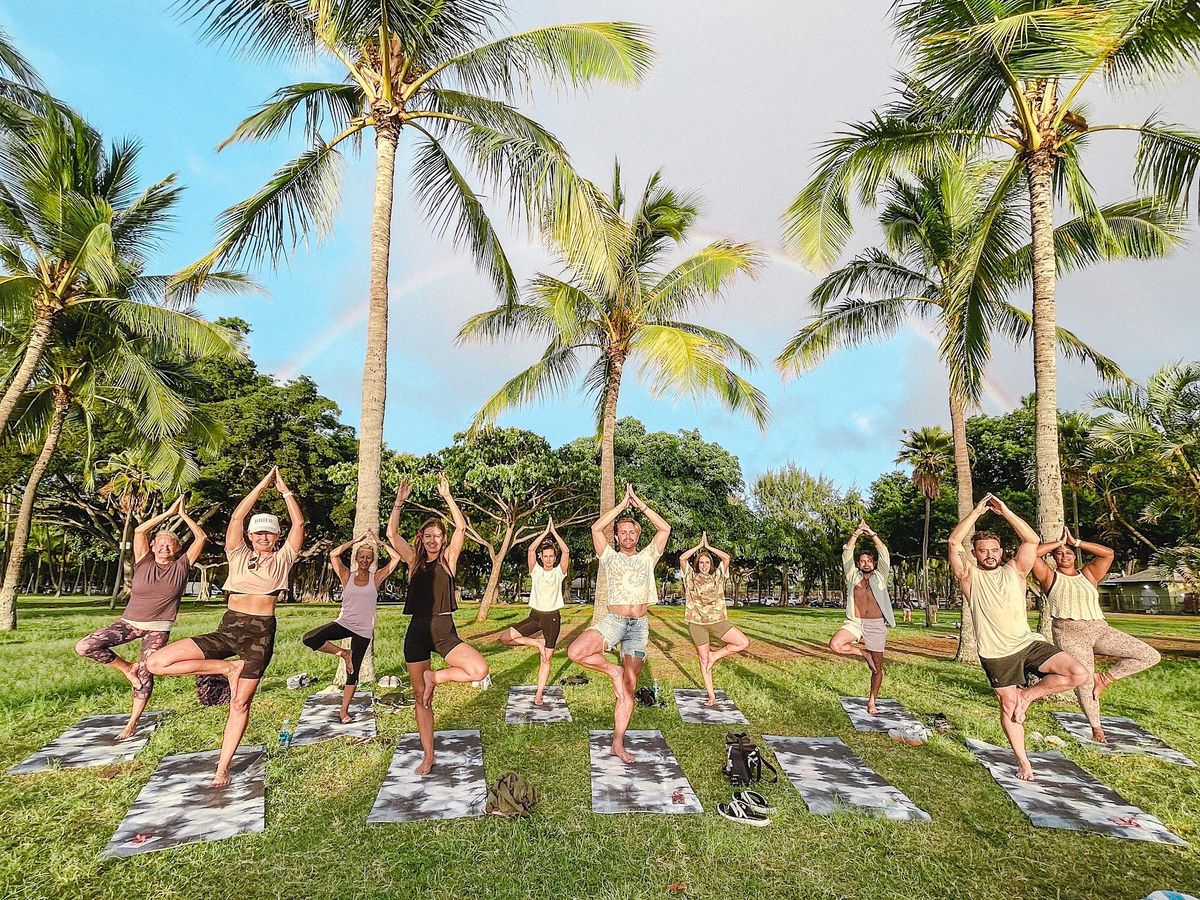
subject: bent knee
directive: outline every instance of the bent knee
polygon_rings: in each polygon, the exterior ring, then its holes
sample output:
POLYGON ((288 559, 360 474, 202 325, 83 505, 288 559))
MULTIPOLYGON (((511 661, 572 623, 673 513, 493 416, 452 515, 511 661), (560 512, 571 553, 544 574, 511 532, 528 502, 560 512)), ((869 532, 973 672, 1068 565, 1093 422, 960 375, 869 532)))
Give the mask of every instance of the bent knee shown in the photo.
POLYGON ((86 639, 82 639, 74 645, 74 652, 81 657, 87 658, 89 651, 89 647, 86 639))
POLYGON ((252 697, 245 697, 239 696, 230 699, 230 710, 231 714, 235 712, 244 715, 248 715, 252 704, 252 697))
POLYGON ((1161 653, 1156 649, 1152 647, 1148 647, 1148 651, 1145 655, 1145 658, 1149 666, 1154 666, 1160 663, 1162 659, 1161 653))
POLYGON ((160 675, 165 673, 167 663, 158 659, 156 654, 148 657, 145 662, 145 667, 148 673, 155 675, 160 675))

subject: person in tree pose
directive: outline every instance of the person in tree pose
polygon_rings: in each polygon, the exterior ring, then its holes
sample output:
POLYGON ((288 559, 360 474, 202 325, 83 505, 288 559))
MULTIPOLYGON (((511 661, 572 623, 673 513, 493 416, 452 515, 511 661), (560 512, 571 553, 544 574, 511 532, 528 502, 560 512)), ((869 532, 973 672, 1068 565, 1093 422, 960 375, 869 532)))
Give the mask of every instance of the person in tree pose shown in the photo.
POLYGON ((591 527, 594 547, 604 570, 607 613, 594 627, 588 629, 569 646, 568 655, 571 660, 587 668, 604 673, 612 679, 615 697, 612 752, 623 761, 632 764, 633 758, 624 747, 624 738, 632 713, 637 680, 644 664, 649 631, 647 609, 658 601, 654 569, 669 540, 671 526, 635 494, 632 484, 627 484, 625 495, 614 508, 600 517, 591 527), (619 549, 614 549, 605 531, 629 507, 640 510, 657 530, 650 544, 639 551, 641 525, 632 518, 617 520, 615 534, 619 549), (621 665, 614 665, 603 655, 619 644, 621 648, 621 665))
POLYGON ((404 641, 404 655, 416 699, 415 713, 424 755, 415 771, 421 775, 429 774, 435 762, 433 700, 436 686, 443 683, 481 681, 488 675, 489 665, 475 648, 461 640, 455 628, 453 613, 457 608, 454 580, 458 560, 466 539, 466 520, 451 492, 445 473, 439 476, 438 491, 449 511, 454 530, 449 537, 440 519, 432 517, 423 523, 411 544, 399 534, 400 511, 412 491, 407 478, 401 480, 386 532, 408 570, 409 584, 403 613, 412 616, 404 641), (431 667, 431 656, 435 651, 446 663, 446 668, 434 671, 431 667))
POLYGON ((1037 559, 1039 540, 1036 531, 990 493, 953 530, 948 539, 950 566, 970 604, 982 666, 999 700, 1001 724, 1017 758, 1019 779, 1032 780, 1036 777, 1026 754, 1024 722, 1029 705, 1035 700, 1082 685, 1090 679, 1087 671, 1079 661, 1029 628, 1026 607, 1026 580, 1037 559), (979 518, 991 511, 1006 519, 1021 540, 1020 548, 1007 564, 1002 564, 1002 549, 998 535, 990 531, 975 531, 970 556, 963 552, 962 543, 979 518), (1029 674, 1041 679, 1033 687, 1024 687, 1029 674))
POLYGON ((1117 680, 1150 668, 1161 660, 1159 652, 1148 644, 1108 624, 1100 607, 1098 586, 1112 566, 1115 556, 1112 549, 1101 544, 1079 540, 1066 527, 1060 540, 1039 546, 1032 572, 1046 594, 1055 644, 1082 663, 1092 680, 1076 688, 1076 694, 1097 742, 1107 743, 1100 716, 1100 694, 1117 680), (1103 672, 1096 672, 1095 654, 1116 658, 1117 662, 1103 672), (1094 557, 1081 571, 1078 567, 1077 553, 1090 553, 1094 557), (1056 566, 1049 566, 1043 558, 1049 552, 1056 566))
POLYGON ((229 767, 247 727, 253 697, 273 655, 276 630, 275 607, 279 598, 288 592, 290 573, 303 545, 305 519, 300 505, 276 466, 241 500, 233 512, 226 533, 225 548, 229 571, 224 586, 229 604, 216 631, 172 643, 151 657, 148 664, 153 673, 164 675, 224 674, 229 681, 231 699, 213 787, 229 785, 229 767), (291 524, 286 540, 282 542, 280 521, 274 514, 258 513, 245 520, 258 500, 273 482, 284 500, 291 524))
POLYGON ((543 694, 549 678, 552 656, 559 639, 561 628, 561 610, 564 606, 562 587, 569 565, 569 548, 557 531, 551 517, 545 530, 531 541, 527 554, 527 561, 532 583, 528 602, 529 614, 527 618, 506 630, 499 640, 507 646, 527 646, 538 650, 540 655, 539 668, 534 703, 540 706, 543 702, 543 694))
POLYGON ((135 528, 133 539, 134 563, 130 599, 121 617, 114 623, 98 630, 80 640, 75 646, 75 652, 81 656, 114 667, 128 679, 132 687, 133 699, 130 717, 117 740, 125 740, 133 736, 153 691, 154 677, 147 665, 149 657, 168 643, 186 585, 189 571, 201 555, 207 540, 206 532, 186 513, 185 499, 181 496, 167 509, 135 528), (176 515, 191 531, 193 539, 185 554, 178 536, 164 529, 154 533, 158 527, 176 515), (127 662, 111 649, 141 639, 140 655, 136 662, 127 662))
POLYGON ((699 657, 702 677, 708 696, 706 704, 711 707, 716 705, 712 671, 718 661, 747 649, 750 639, 729 621, 725 600, 725 590, 729 575, 730 555, 708 544, 706 531, 699 544, 682 554, 680 560, 685 596, 685 621, 699 657), (716 650, 709 648, 712 639, 722 642, 723 646, 716 650), (691 561, 695 555, 695 566, 691 561))
POLYGON ((342 659, 346 667, 346 677, 340 713, 341 722, 350 723, 349 709, 359 678, 359 669, 373 637, 379 588, 401 562, 399 552, 379 541, 375 535, 368 533, 332 549, 329 556, 333 568, 342 585, 341 611, 338 619, 305 633, 302 641, 309 649, 334 655, 342 659), (355 567, 353 572, 343 563, 342 554, 354 544, 353 556, 355 567), (388 561, 376 570, 378 547, 382 547, 388 556, 388 561), (350 639, 350 648, 346 649, 332 642, 350 639))
POLYGON ((870 685, 867 709, 872 716, 877 713, 876 703, 884 675, 884 655, 886 647, 887 627, 895 625, 887 584, 890 573, 890 557, 887 547, 865 521, 861 521, 843 548, 842 564, 845 581, 846 619, 827 645, 834 653, 863 659, 870 672, 870 685), (858 540, 865 534, 874 543, 874 548, 855 553, 858 540), (855 645, 862 642, 862 648, 855 645))

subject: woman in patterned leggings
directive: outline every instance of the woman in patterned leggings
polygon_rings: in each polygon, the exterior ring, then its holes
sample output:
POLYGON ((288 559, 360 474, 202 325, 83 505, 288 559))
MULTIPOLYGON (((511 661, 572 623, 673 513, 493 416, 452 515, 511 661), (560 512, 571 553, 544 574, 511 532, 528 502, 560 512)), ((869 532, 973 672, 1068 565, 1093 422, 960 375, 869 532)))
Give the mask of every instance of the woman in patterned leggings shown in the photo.
POLYGON ((124 740, 133 736, 153 690, 154 677, 147 667, 147 658, 167 644, 187 581, 188 573, 203 551, 207 536, 201 527, 187 515, 181 496, 171 507, 137 527, 134 533, 134 564, 130 599, 120 619, 80 640, 75 647, 76 654, 117 669, 130 681, 133 691, 132 714, 118 739, 124 740), (181 553, 181 541, 172 533, 164 530, 149 538, 155 529, 168 519, 177 515, 190 530, 194 538, 186 553, 181 553), (140 658, 135 663, 127 662, 111 649, 141 638, 140 658))
POLYGON ((1046 593, 1052 621, 1054 643, 1080 661, 1093 676, 1092 681, 1075 689, 1078 699, 1092 729, 1095 742, 1105 743, 1107 739, 1102 726, 1099 703, 1102 692, 1115 681, 1148 669, 1160 661, 1160 653, 1148 644, 1108 624, 1100 607, 1097 587, 1109 570, 1114 560, 1114 550, 1103 545, 1078 540, 1064 527, 1063 538, 1056 542, 1040 545, 1032 573, 1046 593), (1097 654, 1116 658, 1116 662, 1104 672, 1096 672, 1095 658, 1097 654), (1092 554, 1093 558, 1081 571, 1077 567, 1076 550, 1092 554), (1046 553, 1052 554, 1056 569, 1043 560, 1046 553))

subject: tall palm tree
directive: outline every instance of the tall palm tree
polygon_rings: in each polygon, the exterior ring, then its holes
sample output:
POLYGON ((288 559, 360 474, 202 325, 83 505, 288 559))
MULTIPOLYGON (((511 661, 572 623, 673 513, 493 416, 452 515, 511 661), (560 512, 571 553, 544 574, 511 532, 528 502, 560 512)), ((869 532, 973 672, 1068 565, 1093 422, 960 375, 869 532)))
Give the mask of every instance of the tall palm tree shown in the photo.
POLYGON ((1005 0, 983 4, 958 0, 896 0, 894 22, 915 63, 905 97, 826 144, 816 175, 787 211, 787 241, 808 261, 830 263, 850 235, 850 191, 869 198, 889 172, 917 168, 984 144, 999 151, 1008 167, 1003 177, 1023 185, 1028 228, 1031 237, 1038 523, 1043 535, 1057 537, 1064 522, 1057 425, 1054 205, 1063 197, 1076 213, 1099 220, 1099 206, 1082 167, 1082 150, 1094 134, 1127 131, 1140 136, 1134 178, 1138 187, 1182 211, 1200 165, 1200 133, 1152 115, 1145 122, 1094 124, 1081 100, 1084 92, 1101 74, 1116 88, 1143 84, 1192 66, 1200 49, 1200 13, 1196 0, 1005 0))
POLYGON ((38 96, 43 90, 42 82, 33 66, 20 52, 4 29, 0 27, 0 127, 9 127, 15 119, 19 121, 25 118, 24 113, 29 107, 39 105, 38 96))
MULTIPOLYGON (((940 497, 942 480, 953 461, 954 453, 952 437, 942 428, 935 426, 914 430, 904 429, 905 438, 895 462, 909 464, 912 468, 912 482, 924 499, 925 513, 922 546, 921 579, 923 600, 929 597, 928 550, 932 503, 940 497)), ((926 627, 932 627, 931 610, 929 604, 925 603, 926 627)))
MULTIPOLYGON (((101 137, 81 117, 45 97, 39 113, 15 131, 0 130, 0 325, 11 345, 0 364, 0 436, 5 430, 21 397, 30 384, 63 317, 78 309, 112 318, 115 327, 132 327, 149 336, 169 336, 194 353, 219 352, 229 341, 224 332, 170 306, 153 302, 166 296, 185 305, 194 295, 196 282, 143 273, 147 254, 159 246, 182 191, 172 175, 139 191, 136 167, 140 148, 134 140, 119 141, 106 150, 101 137)), ((238 274, 216 271, 206 285, 227 290, 245 289, 250 284, 238 274)))
MULTIPOLYGON (((171 333, 149 336, 119 323, 98 306, 76 308, 60 319, 33 379, 19 403, 10 432, 24 447, 41 446, 25 485, 0 592, 0 630, 15 629, 17 594, 38 488, 66 427, 74 422, 83 436, 85 474, 91 475, 94 422, 102 418, 109 430, 126 436, 127 443, 141 451, 153 478, 176 489, 197 474, 196 449, 214 449, 218 432, 208 418, 193 408, 198 398, 186 361, 210 355, 236 357, 242 350, 220 329, 196 318, 194 328, 210 330, 208 343, 219 350, 201 351, 171 333)), ((20 350, 0 343, 0 355, 20 350)))
MULTIPOLYGON (((537 275, 529 284, 522 302, 498 307, 469 319, 460 330, 459 341, 493 340, 512 335, 537 335, 549 341, 539 361, 504 384, 483 406, 473 422, 474 430, 490 424, 504 411, 565 390, 574 381, 584 357, 593 357, 582 382, 595 399, 601 462, 600 514, 615 506, 615 464, 613 442, 625 366, 637 360, 654 396, 717 396, 731 410, 748 414, 763 428, 770 417, 763 393, 729 367, 731 359, 752 367, 755 358, 729 335, 684 320, 692 308, 715 299, 741 274, 754 275, 761 258, 754 245, 717 239, 669 269, 665 264, 667 256, 683 246, 698 213, 698 197, 671 189, 657 172, 648 181, 635 207, 628 210, 620 170, 616 165, 611 194, 603 200, 605 217, 613 223, 601 246, 582 252, 555 239, 550 243, 567 276, 537 275)), ((597 616, 604 607, 598 599, 597 616)))
POLYGON ((363 374, 355 532, 378 530, 382 439, 386 395, 390 235, 397 151, 405 134, 410 138, 411 169, 407 178, 415 197, 435 229, 452 231, 455 244, 466 247, 507 303, 516 302, 516 279, 481 195, 486 194, 536 223, 554 210, 560 238, 579 235, 583 249, 596 245, 585 238, 606 225, 596 217, 592 187, 575 176, 563 147, 547 130, 509 105, 539 76, 574 88, 597 80, 636 85, 652 63, 652 51, 642 28, 626 23, 591 23, 549 26, 497 37, 506 10, 502 0, 277 0, 250 4, 243 0, 181 0, 179 7, 202 20, 205 37, 249 53, 297 61, 317 54, 346 72, 342 82, 288 84, 234 130, 222 145, 273 138, 301 115, 310 148, 280 169, 259 192, 221 215, 219 244, 193 271, 201 273, 217 260, 245 257, 275 261, 310 232, 327 233, 338 201, 342 145, 360 147, 363 136, 374 133, 376 178, 370 242, 371 261, 366 356, 363 374))

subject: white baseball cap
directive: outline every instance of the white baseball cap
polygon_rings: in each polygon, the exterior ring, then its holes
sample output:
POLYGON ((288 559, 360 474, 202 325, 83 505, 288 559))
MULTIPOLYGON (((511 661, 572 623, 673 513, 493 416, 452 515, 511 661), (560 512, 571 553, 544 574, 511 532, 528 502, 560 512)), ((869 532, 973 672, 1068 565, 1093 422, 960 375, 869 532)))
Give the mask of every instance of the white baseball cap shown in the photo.
POLYGON ((276 534, 280 534, 281 530, 279 520, 275 515, 267 513, 260 513, 252 516, 248 528, 248 533, 268 532, 276 534))

